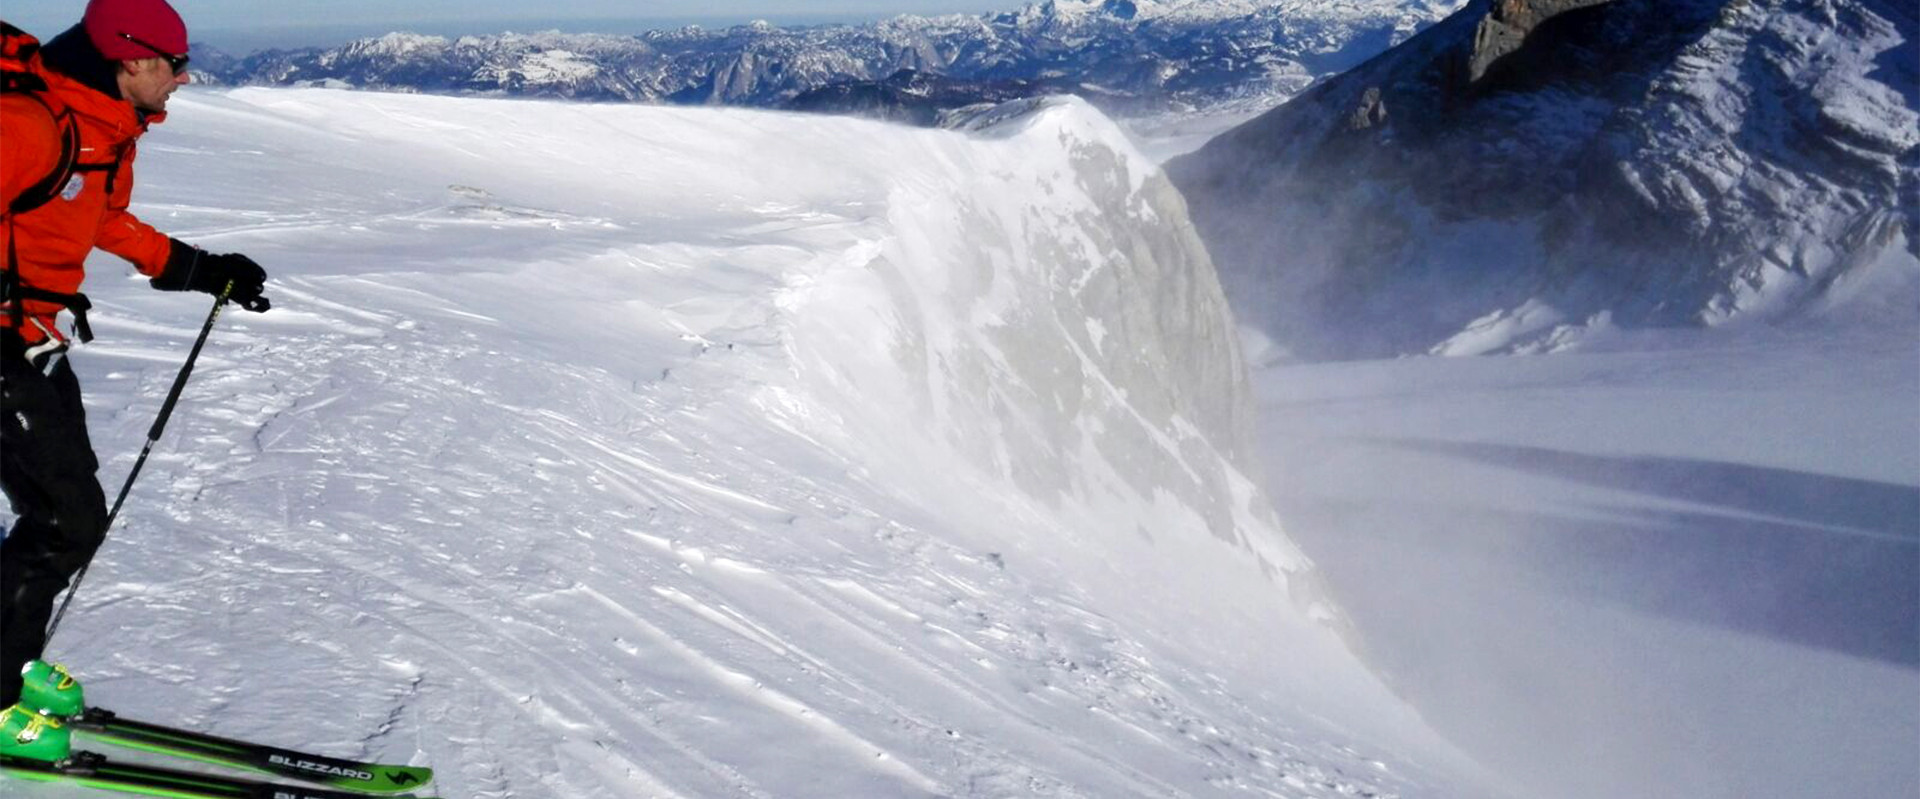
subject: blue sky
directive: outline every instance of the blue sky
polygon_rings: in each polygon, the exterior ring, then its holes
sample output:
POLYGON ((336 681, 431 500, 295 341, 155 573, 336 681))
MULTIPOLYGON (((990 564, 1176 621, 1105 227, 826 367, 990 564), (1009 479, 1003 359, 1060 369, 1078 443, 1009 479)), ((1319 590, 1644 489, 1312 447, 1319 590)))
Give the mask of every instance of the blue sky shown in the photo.
MULTIPOLYGON (((319 0, 170 0, 186 20, 193 40, 236 49, 330 43, 400 28, 428 33, 458 34, 541 27, 618 32, 622 20, 645 27, 687 21, 710 25, 731 24, 761 17, 783 25, 876 19, 902 14, 972 13, 1021 7, 1025 0, 713 0, 319 0)), ((5 19, 45 39, 78 20, 86 0, 5 0, 5 19)))

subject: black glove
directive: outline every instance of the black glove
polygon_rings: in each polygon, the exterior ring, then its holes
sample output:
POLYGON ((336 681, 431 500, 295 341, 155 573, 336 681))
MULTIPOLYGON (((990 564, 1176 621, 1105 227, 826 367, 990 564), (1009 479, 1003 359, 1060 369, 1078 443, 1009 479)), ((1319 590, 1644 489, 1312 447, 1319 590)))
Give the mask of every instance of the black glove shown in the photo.
POLYGON ((237 253, 210 254, 174 239, 169 259, 160 275, 151 279, 149 284, 157 289, 171 291, 193 290, 218 295, 232 285, 228 298, 250 311, 263 312, 270 308, 270 301, 263 294, 266 274, 263 268, 246 256, 237 253))

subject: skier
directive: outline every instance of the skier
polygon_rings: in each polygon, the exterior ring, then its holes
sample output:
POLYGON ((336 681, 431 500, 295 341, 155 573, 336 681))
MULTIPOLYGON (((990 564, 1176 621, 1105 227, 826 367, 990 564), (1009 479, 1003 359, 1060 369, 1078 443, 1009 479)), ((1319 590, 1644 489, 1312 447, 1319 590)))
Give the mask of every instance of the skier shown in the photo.
POLYGON ((75 336, 90 339, 81 287, 86 257, 95 246, 130 261, 157 289, 221 294, 255 312, 268 310, 264 269, 242 254, 209 254, 158 232, 129 213, 136 140, 150 125, 162 121, 171 93, 188 82, 188 37, 182 18, 165 0, 89 0, 81 22, 39 47, 33 38, 7 25, 0 60, 6 87, 0 94, 0 195, 7 203, 0 235, 7 256, 0 286, 0 484, 18 518, 0 545, 0 709, 0 755, 33 754, 9 749, 33 746, 28 730, 59 726, 22 700, 23 670, 31 665, 39 677, 65 677, 40 661, 54 601, 75 573, 90 560, 106 534, 107 511, 85 422, 78 382, 66 356, 69 342, 54 320, 63 308, 73 314, 75 336))

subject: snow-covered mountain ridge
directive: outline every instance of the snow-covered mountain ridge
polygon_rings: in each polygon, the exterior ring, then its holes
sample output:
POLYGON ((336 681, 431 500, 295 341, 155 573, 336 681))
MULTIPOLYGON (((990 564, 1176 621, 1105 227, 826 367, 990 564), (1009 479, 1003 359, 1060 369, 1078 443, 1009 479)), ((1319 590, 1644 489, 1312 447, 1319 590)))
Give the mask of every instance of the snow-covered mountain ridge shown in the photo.
POLYGON ((628 36, 546 33, 447 38, 397 33, 336 48, 260 52, 240 59, 213 54, 196 61, 214 83, 259 85, 321 85, 447 93, 477 93, 601 100, 779 106, 800 95, 836 85, 878 83, 905 69, 958 82, 1024 81, 1037 93, 1080 93, 1110 113, 1140 115, 1250 101, 1277 102, 1324 75, 1358 63, 1457 8, 1461 0, 1106 0, 1102 2, 1054 0, 1007 13, 929 17, 904 16, 872 24, 791 28, 756 23, 717 31, 693 27, 628 36))
MULTIPOLYGON (((1333 635, 1311 574, 1250 474, 1247 380, 1220 292, 1171 184, 1106 119, 1079 100, 1035 101, 975 119, 966 133, 797 114, 301 90, 188 88, 144 141, 138 213, 189 242, 253 255, 271 270, 272 313, 223 316, 162 444, 140 480, 52 654, 78 668, 98 705, 238 736, 437 766, 443 796, 1479 796, 1487 793, 1333 635)), ((74 354, 107 481, 123 476, 205 306, 148 289, 124 264, 102 255, 89 270, 99 340, 74 354)), ((9 799, 67 799, 67 788, 7 783, 9 799)))
POLYGON ((1876 0, 1691 0, 1684 2, 1536 0, 1510 3, 1478 2, 1358 69, 1326 83, 1171 166, 1243 316, 1303 358, 1336 358, 1428 351, 1459 353, 1548 350, 1616 328, 1781 320, 1830 312, 1912 314, 1920 302, 1920 212, 1913 198, 1920 157, 1920 25, 1911 4, 1876 0))

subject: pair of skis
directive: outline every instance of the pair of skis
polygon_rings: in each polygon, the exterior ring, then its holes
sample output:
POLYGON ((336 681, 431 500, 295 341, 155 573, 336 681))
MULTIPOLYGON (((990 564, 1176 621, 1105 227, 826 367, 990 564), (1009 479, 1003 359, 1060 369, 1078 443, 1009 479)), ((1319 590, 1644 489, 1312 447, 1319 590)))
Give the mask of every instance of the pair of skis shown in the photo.
POLYGON ((412 799, 406 792, 422 789, 434 778, 430 768, 368 763, 314 755, 121 718, 106 710, 90 709, 65 723, 86 738, 115 746, 305 782, 325 787, 308 787, 113 761, 94 752, 76 752, 66 760, 50 763, 0 756, 0 772, 10 777, 69 784, 171 799, 365 799, 370 795, 412 799))

